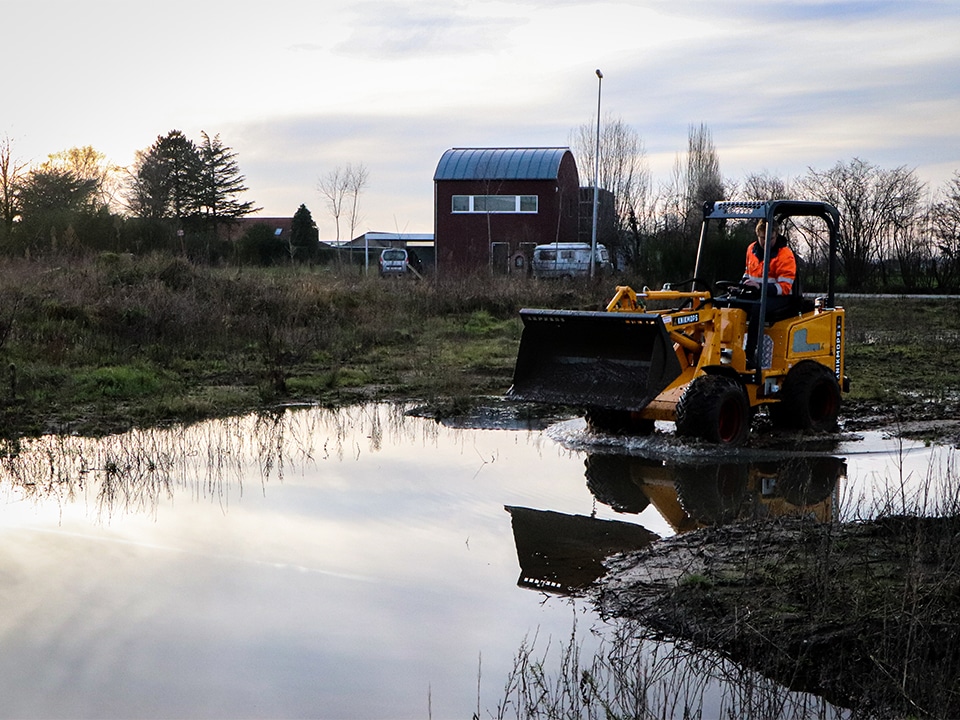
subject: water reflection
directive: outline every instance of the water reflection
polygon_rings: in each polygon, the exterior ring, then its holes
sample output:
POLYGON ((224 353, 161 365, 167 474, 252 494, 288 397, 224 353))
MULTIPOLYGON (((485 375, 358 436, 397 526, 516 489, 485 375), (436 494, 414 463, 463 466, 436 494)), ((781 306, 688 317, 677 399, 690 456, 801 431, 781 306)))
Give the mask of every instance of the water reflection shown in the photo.
POLYGON ((197 501, 210 501, 225 509, 243 494, 252 477, 262 488, 272 481, 282 482, 288 469, 300 470, 316 461, 353 459, 366 452, 379 452, 387 435, 392 443, 436 441, 437 429, 432 423, 410 424, 405 406, 385 404, 333 410, 314 408, 300 412, 280 411, 218 419, 187 426, 141 429, 103 438, 54 435, 6 441, 0 448, 0 487, 19 495, 19 499, 67 504, 92 501, 98 520, 108 520, 118 513, 144 513, 155 516, 161 501, 171 501, 177 492, 197 501), (355 436, 358 424, 362 429, 363 443, 355 436))
POLYGON ((490 717, 613 718, 672 718, 695 719, 732 718, 838 720, 857 716, 811 693, 799 691, 761 671, 746 668, 723 654, 682 642, 668 642, 661 636, 653 636, 648 628, 628 620, 620 620, 608 627, 603 641, 592 655, 582 652, 582 635, 575 623, 566 640, 543 643, 541 637, 526 638, 517 653, 502 695, 490 717))
MULTIPOLYGON (((670 639, 648 625, 623 617, 606 615, 605 639, 592 656, 584 656, 575 644, 576 629, 551 663, 557 674, 543 679, 550 647, 540 655, 535 640, 520 646, 498 712, 512 705, 526 708, 530 717, 543 715, 577 717, 745 717, 844 718, 849 712, 814 694, 800 691, 788 679, 767 677, 762 668, 739 662, 724 654, 677 638, 670 639)), ((615 454, 607 452, 585 455, 585 483, 596 500, 621 515, 644 517, 652 507, 675 534, 707 527, 801 516, 823 523, 835 520, 841 483, 846 477, 846 462, 839 457, 794 454, 780 459, 751 460, 723 458, 709 462, 699 458, 669 461, 640 454, 615 454)), ((508 506, 521 572, 518 586, 561 595, 582 593, 607 572, 605 561, 613 555, 648 548, 661 538, 639 523, 508 506)))
POLYGON ((777 460, 757 461, 721 461, 690 463, 672 463, 633 455, 593 454, 586 458, 587 485, 596 498, 621 513, 639 513, 652 504, 675 532, 685 532, 708 526, 788 516, 813 517, 822 522, 833 520, 839 484, 846 474, 846 464, 842 459, 830 456, 793 456, 777 460))
POLYGON ((603 561, 614 553, 643 549, 660 536, 636 524, 520 507, 508 506, 518 558, 521 569, 518 585, 527 588, 565 594, 570 594, 589 586, 605 572, 603 561))
POLYGON ((539 626, 547 634, 565 634, 571 612, 568 602, 546 603, 515 590, 516 556, 504 504, 550 506, 568 514, 591 505, 583 483, 553 483, 583 461, 536 431, 451 428, 427 418, 409 417, 406 407, 382 404, 339 409, 303 408, 161 429, 141 430, 100 439, 53 435, 4 445, 0 465, 0 717, 308 717, 369 718, 470 716, 478 706, 478 657, 486 678, 504 676, 519 638, 539 626))
MULTIPOLYGON (((846 463, 838 457, 795 455, 777 460, 752 461, 723 459, 712 462, 670 462, 638 455, 595 453, 586 455, 585 468, 586 485, 596 500, 621 514, 639 515, 652 506, 676 534, 711 526, 784 517, 807 517, 825 523, 835 519, 840 482, 846 475, 846 463)), ((636 523, 519 507, 506 507, 512 518, 512 528, 521 570, 519 586, 570 595, 588 587, 605 573, 604 560, 615 554, 643 549, 661 536, 636 523)))
MULTIPOLYGON (((339 409, 303 408, 161 429, 140 430, 101 439, 51 436, 3 445, 0 457, 0 716, 37 717, 247 716, 372 718, 488 716, 497 702, 521 637, 569 637, 571 615, 594 623, 581 648, 586 655, 605 631, 589 601, 577 597, 607 554, 704 524, 768 515, 784 510, 828 517, 838 506, 828 475, 842 479, 842 468, 828 463, 824 477, 802 463, 787 470, 768 457, 749 464, 728 457, 715 469, 700 455, 660 439, 652 454, 601 447, 574 421, 562 426, 569 444, 535 424, 501 417, 444 422, 411 415, 407 406, 371 405, 339 409), (549 593, 516 590, 519 555, 522 586, 549 593)), ((857 478, 881 476, 885 470, 853 454, 857 478)), ((676 683, 688 682, 690 665, 677 665, 676 683)), ((900 465, 899 477, 909 476, 913 456, 900 465)), ((667 646, 655 642, 643 652, 662 653, 667 646)))
POLYGON ((793 451, 778 459, 719 457, 710 462, 697 452, 684 457, 681 444, 671 460, 661 440, 651 458, 633 447, 630 453, 592 452, 585 456, 585 482, 598 503, 639 522, 628 523, 509 507, 521 572, 520 586, 560 593, 580 593, 609 571, 609 577, 591 594, 614 641, 587 658, 570 648, 555 662, 556 672, 542 681, 544 660, 522 645, 507 684, 507 700, 517 706, 561 708, 571 716, 651 714, 660 717, 808 717, 907 716, 956 717, 960 647, 955 600, 960 490, 952 460, 940 464, 938 454, 901 446, 891 455, 877 453, 872 460, 862 452, 854 456, 862 481, 851 494, 854 512, 870 511, 849 523, 851 507, 842 508, 848 469, 845 459, 793 451), (674 535, 714 527, 660 543, 639 524, 650 524, 652 509, 674 535), (892 461, 881 484, 881 458, 892 461), (804 522, 763 522, 777 518, 803 518, 804 522), (612 558, 642 548, 650 551, 612 558), (930 464, 914 462, 925 454, 930 464))

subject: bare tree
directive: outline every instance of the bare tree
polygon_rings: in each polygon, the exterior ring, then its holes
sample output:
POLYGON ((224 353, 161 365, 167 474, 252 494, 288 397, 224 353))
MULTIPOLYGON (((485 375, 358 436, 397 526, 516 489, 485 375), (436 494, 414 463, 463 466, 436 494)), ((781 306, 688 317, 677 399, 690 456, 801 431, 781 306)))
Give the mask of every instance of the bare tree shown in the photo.
POLYGON ((880 266, 884 285, 889 287, 890 279, 887 273, 895 269, 899 272, 900 279, 907 289, 915 290, 927 285, 930 280, 925 270, 930 264, 933 254, 931 245, 924 236, 924 221, 926 212, 925 193, 925 184, 919 180, 913 171, 902 166, 881 173, 879 192, 881 203, 879 210, 886 218, 882 228, 881 243, 882 261, 880 266))
POLYGON ((340 238, 340 219, 342 212, 344 199, 347 194, 349 186, 348 170, 338 166, 318 180, 318 190, 325 200, 328 209, 335 222, 336 235, 335 239, 339 244, 340 238))
POLYGON ((863 289, 872 282, 884 282, 888 249, 900 247, 899 253, 912 242, 912 235, 920 215, 920 200, 923 187, 912 172, 902 167, 887 171, 861 159, 855 158, 848 163, 840 161, 831 169, 824 171, 811 170, 799 183, 807 195, 835 204, 841 215, 841 225, 838 235, 838 249, 848 287, 853 290, 863 289))
POLYGON ((360 212, 360 197, 367 184, 369 176, 368 170, 362 163, 356 167, 348 163, 345 167, 337 166, 318 180, 318 190, 325 200, 328 211, 335 221, 336 239, 338 245, 337 260, 341 262, 339 247, 341 236, 341 219, 346 211, 349 225, 350 240, 352 240, 357 227, 362 219, 360 212))
POLYGON ((689 126, 687 154, 677 154, 671 175, 661 186, 652 202, 650 227, 653 235, 651 252, 657 254, 647 263, 653 274, 662 273, 667 279, 676 280, 693 270, 696 245, 703 216, 704 203, 725 199, 725 185, 720 173, 719 158, 708 129, 702 123, 699 127, 689 126))
POLYGON ((675 159, 673 170, 670 178, 661 188, 657 202, 658 212, 665 215, 664 221, 666 226, 673 228, 679 220, 688 236, 696 235, 702 221, 704 203, 711 203, 725 198, 725 186, 720 171, 719 158, 709 129, 702 123, 699 127, 690 126, 688 136, 688 147, 685 155, 678 154, 675 159))
POLYGON ((688 136, 688 145, 685 174, 687 221, 688 228, 697 229, 701 223, 704 204, 725 199, 725 190, 719 163, 719 157, 712 139, 712 135, 707 127, 702 123, 698 127, 690 126, 688 136))
POLYGON ((8 234, 12 230, 14 221, 18 214, 18 202, 19 186, 23 179, 27 168, 27 163, 21 163, 13 157, 12 142, 8 135, 0 143, 0 220, 4 234, 8 234))
MULTIPOLYGON (((646 153, 638 132, 620 118, 607 115, 601 123, 599 176, 596 180, 598 186, 611 192, 614 197, 616 230, 619 239, 638 234, 632 231, 632 225, 638 228, 649 212, 650 174, 646 153)), ((571 133, 570 144, 580 168, 595 168, 596 126, 594 118, 591 122, 581 125, 571 133)))
POLYGON ((345 170, 346 180, 346 192, 350 202, 349 216, 350 228, 350 238, 353 239, 357 228, 362 221, 362 217, 359 204, 360 196, 367 185, 369 177, 369 173, 366 167, 362 163, 354 168, 348 163, 345 170))
POLYGON ((766 201, 788 199, 792 197, 794 192, 790 180, 786 180, 765 171, 764 172, 748 174, 743 183, 741 195, 745 199, 766 201))
POLYGON ((353 239, 353 234, 362 219, 360 212, 360 197, 367 184, 369 177, 369 172, 362 163, 356 167, 349 163, 345 166, 338 166, 323 176, 318 181, 318 190, 325 200, 329 212, 335 221, 336 233, 336 241, 340 240, 340 222, 346 210, 349 223, 350 239, 353 239))
POLYGON ((953 176, 938 193, 937 198, 931 207, 929 222, 935 246, 935 255, 932 266, 939 288, 946 290, 956 290, 960 285, 960 172, 955 172, 953 176))

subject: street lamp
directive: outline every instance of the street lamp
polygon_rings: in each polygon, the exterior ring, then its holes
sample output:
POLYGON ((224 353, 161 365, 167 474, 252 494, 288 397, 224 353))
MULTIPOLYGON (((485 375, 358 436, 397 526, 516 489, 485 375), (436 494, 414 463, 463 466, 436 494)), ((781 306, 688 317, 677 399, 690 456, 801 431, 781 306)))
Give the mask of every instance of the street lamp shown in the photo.
POLYGON ((594 183, 593 192, 592 225, 590 276, 592 280, 595 276, 597 241, 598 205, 599 162, 600 154, 600 110, 601 94, 603 74, 599 68, 595 72, 598 78, 597 126, 595 153, 594 183))

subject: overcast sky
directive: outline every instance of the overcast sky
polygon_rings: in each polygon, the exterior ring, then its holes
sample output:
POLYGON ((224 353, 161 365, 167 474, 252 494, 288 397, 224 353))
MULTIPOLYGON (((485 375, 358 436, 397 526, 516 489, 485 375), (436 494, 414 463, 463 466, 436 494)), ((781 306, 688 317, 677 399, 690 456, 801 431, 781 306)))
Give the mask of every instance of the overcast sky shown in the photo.
MULTIPOLYGON (((908 166, 934 190, 960 169, 960 2, 956 0, 731 0, 540 1, 430 0, 270 0, 266 2, 179 0, 151 3, 125 0, 0 0, 6 75, 0 99, 0 135, 9 135, 16 158, 34 163, 69 147, 90 145, 125 167, 160 135, 177 128, 196 141, 204 130, 234 149, 250 190, 244 198, 262 206, 262 216, 291 216, 302 202, 311 210, 324 238, 333 237, 333 222, 317 189, 317 179, 338 165, 363 163, 369 171, 369 185, 362 198, 363 231, 433 232, 433 172, 442 153, 450 147, 567 146, 574 127, 595 119, 599 68, 603 70, 602 114, 617 117, 638 130, 656 183, 667 180, 677 154, 685 151, 689 126, 703 123, 711 130, 724 177, 739 179, 755 171, 790 177, 857 157, 887 168, 908 166)), ((580 168, 582 185, 591 183, 592 169, 580 168)))

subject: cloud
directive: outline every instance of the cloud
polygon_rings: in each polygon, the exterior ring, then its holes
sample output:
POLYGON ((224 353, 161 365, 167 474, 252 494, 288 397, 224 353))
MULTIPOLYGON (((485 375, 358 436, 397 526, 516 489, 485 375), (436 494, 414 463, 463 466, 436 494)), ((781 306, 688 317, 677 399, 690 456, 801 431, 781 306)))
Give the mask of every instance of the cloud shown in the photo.
MULTIPOLYGON (((403 3, 374 1, 352 4, 350 8, 355 20, 355 28, 348 40, 338 48, 345 54, 386 59, 479 53, 488 52, 499 43, 505 33, 519 22, 528 20, 496 14, 484 15, 472 11, 467 3, 431 2, 403 3)), ((503 10, 510 6, 502 5, 503 10)))
MULTIPOLYGON (((602 110, 637 129, 648 152, 655 181, 670 174, 675 156, 685 150, 689 125, 706 124, 712 131, 724 172, 734 176, 766 168, 794 174, 856 156, 885 165, 914 167, 932 183, 949 177, 960 164, 957 119, 960 114, 960 17, 950 2, 734 0, 720 7, 706 0, 454 2, 373 0, 352 4, 276 2, 255 12, 221 2, 194 4, 173 0, 173 9, 145 17, 120 3, 93 2, 82 10, 65 7, 48 29, 44 62, 27 63, 19 72, 0 131, 11 135, 19 157, 36 161, 67 147, 90 144, 120 164, 175 126, 195 138, 201 129, 218 133, 237 152, 253 198, 268 213, 286 213, 314 196, 317 176, 327 167, 362 162, 371 170, 368 219, 378 229, 408 222, 413 230, 432 228, 432 174, 441 152, 455 146, 561 145, 597 111, 597 66, 604 70, 602 110)), ((41 4, 20 4, 5 17, 12 27, 39 27, 44 20, 41 4)), ((36 48, 29 32, 11 35, 11 56, 28 56, 36 48)))

